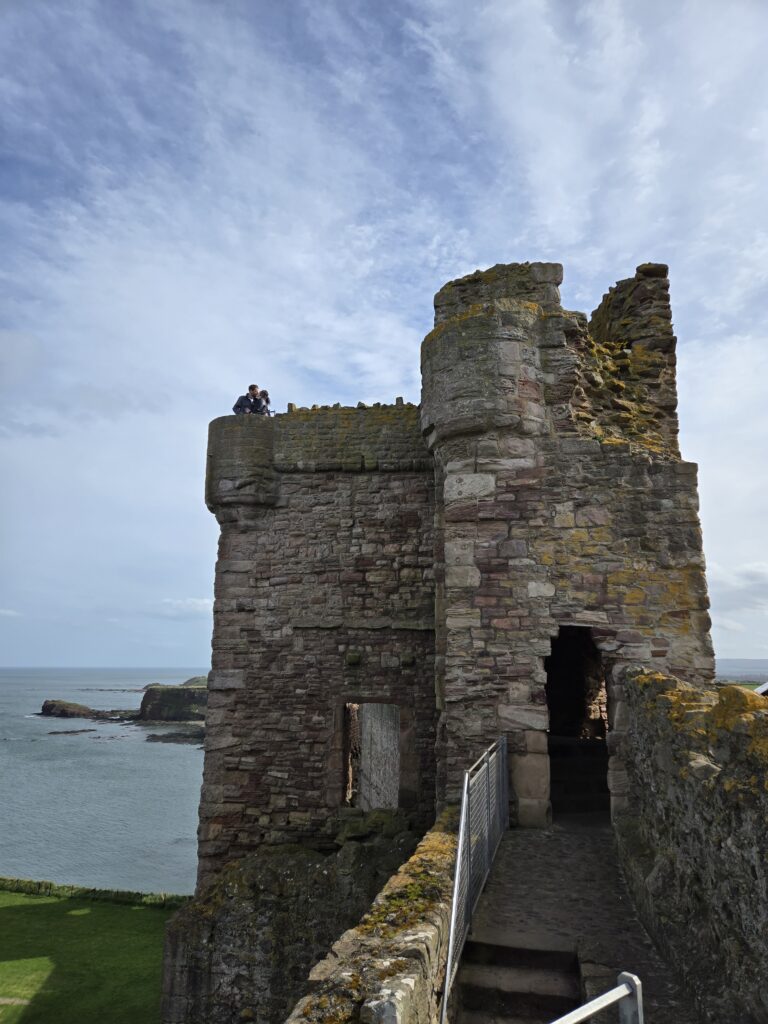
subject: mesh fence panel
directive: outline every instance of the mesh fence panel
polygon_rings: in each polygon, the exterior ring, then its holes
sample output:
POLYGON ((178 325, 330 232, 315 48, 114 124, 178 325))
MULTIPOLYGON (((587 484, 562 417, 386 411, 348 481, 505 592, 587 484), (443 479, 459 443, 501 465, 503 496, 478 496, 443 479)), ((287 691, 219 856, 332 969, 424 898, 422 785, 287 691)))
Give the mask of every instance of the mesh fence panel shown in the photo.
POLYGON ((441 1013, 441 1024, 445 1022, 449 994, 460 960, 464 944, 471 926, 472 915, 489 873, 494 856, 504 831, 508 826, 507 737, 503 737, 486 751, 465 775, 458 840, 446 974, 441 1013))

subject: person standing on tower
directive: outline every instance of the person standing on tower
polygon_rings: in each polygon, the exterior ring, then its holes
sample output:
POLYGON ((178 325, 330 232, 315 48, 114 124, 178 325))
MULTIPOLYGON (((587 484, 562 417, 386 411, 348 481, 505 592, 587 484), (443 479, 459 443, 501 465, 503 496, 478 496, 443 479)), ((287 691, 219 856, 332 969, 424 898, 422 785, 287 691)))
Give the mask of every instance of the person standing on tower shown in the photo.
POLYGON ((239 397, 233 407, 234 414, 263 414, 264 408, 263 400, 260 398, 258 385, 253 384, 248 387, 248 392, 244 395, 239 397))

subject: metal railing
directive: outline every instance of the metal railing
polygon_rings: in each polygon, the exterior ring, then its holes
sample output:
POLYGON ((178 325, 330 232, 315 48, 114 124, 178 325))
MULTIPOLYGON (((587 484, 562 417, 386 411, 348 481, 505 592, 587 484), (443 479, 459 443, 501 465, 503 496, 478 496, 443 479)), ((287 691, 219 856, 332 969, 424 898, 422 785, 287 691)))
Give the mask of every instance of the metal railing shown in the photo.
POLYGON ((623 972, 618 975, 617 986, 586 1004, 550 1023, 553 1024, 580 1024, 590 1019, 595 1013, 619 1002, 619 1024, 644 1024, 643 1012, 642 987, 639 977, 627 972, 623 972))
POLYGON ((441 1009, 440 1024, 445 1024, 450 991, 457 971, 465 942, 471 926, 472 917, 503 834, 509 823, 509 808, 507 746, 506 737, 501 737, 465 772, 463 787, 445 979, 441 1009))

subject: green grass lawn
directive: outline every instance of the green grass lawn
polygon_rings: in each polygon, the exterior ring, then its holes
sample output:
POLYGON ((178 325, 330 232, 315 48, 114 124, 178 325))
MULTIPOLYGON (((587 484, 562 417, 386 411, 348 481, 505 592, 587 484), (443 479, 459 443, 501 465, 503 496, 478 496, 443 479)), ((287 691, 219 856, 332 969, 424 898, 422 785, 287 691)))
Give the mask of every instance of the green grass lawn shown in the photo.
POLYGON ((54 896, 37 896, 0 890, 0 1023, 5 1024, 124 1024, 159 1024, 159 1014, 163 927, 175 908, 132 905, 54 896))

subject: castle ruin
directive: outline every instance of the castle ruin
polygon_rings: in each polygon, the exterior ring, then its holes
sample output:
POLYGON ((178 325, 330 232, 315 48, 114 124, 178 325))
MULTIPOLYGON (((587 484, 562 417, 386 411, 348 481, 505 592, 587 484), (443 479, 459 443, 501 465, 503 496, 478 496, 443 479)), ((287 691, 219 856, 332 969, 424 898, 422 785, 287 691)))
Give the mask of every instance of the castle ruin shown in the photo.
POLYGON ((559 305, 560 264, 503 264, 449 283, 435 296, 435 325, 422 344, 422 404, 295 409, 276 417, 226 416, 211 423, 205 500, 221 525, 199 839, 197 900, 170 929, 166 961, 165 1024, 281 1021, 301 993, 305 973, 339 935, 358 920, 375 894, 444 807, 456 802, 465 768, 502 733, 509 739, 511 818, 517 827, 546 828, 559 813, 553 773, 557 738, 602 745, 605 755, 605 802, 615 822, 633 810, 634 765, 627 763, 634 716, 626 695, 628 665, 704 688, 715 676, 694 466, 681 460, 677 437, 675 350, 666 266, 648 263, 610 289, 590 318, 559 305))

